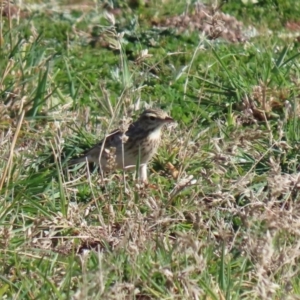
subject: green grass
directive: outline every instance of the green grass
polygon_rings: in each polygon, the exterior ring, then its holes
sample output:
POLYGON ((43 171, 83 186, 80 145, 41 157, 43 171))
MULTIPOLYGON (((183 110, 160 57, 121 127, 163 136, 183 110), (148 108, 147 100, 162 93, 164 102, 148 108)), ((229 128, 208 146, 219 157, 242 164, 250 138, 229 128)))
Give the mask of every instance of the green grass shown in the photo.
MULTIPOLYGON (((220 9, 257 29, 257 35, 246 42, 232 43, 223 38, 207 38, 190 29, 180 30, 164 25, 173 16, 185 13, 195 14, 194 2, 171 1, 113 1, 115 17, 104 15, 102 5, 92 2, 78 8, 78 1, 60 2, 56 8, 27 5, 27 17, 9 20, 3 16, 1 31, 0 66, 0 298, 7 299, 288 299, 295 299, 299 293, 299 198, 298 187, 300 125, 299 114, 299 40, 287 34, 286 21, 299 21, 300 6, 295 1, 260 1, 256 4, 230 1, 220 9), (150 165, 148 186, 136 184, 131 173, 118 171, 102 179, 96 170, 90 173, 77 166, 69 170, 65 167, 69 158, 77 155, 104 137, 106 133, 119 126, 119 121, 123 116, 135 118, 139 113, 134 107, 142 109, 147 104, 167 110, 178 123, 177 127, 165 131, 162 146, 150 165)), ((224 23, 225 28, 236 34, 229 23, 224 23)), ((215 23, 220 17, 215 14, 212 19, 215 23)))

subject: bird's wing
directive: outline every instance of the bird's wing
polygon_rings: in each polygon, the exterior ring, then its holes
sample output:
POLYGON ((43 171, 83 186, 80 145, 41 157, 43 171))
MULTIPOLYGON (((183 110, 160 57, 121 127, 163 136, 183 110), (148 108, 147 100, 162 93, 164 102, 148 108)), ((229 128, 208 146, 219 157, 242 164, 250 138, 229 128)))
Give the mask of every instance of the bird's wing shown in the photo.
MULTIPOLYGON (((120 141, 123 137, 124 133, 122 132, 118 129, 115 130, 106 135, 106 137, 96 144, 91 148, 83 152, 80 157, 73 159, 69 160, 69 165, 71 165, 83 162, 87 160, 91 162, 91 161, 95 161, 95 158, 99 159, 100 154, 104 156, 106 155, 109 156, 109 149, 112 148, 118 147, 118 145, 121 145, 120 141)), ((131 136, 132 128, 134 127, 134 123, 131 123, 128 128, 129 129, 125 132, 125 140, 124 138, 123 143, 126 143, 126 135, 128 138, 131 136)))
POLYGON ((98 143, 95 145, 90 149, 84 152, 83 156, 86 156, 90 155, 94 156, 95 155, 99 156, 101 151, 105 150, 103 149, 107 149, 118 146, 117 145, 117 143, 120 138, 120 137, 122 134, 119 129, 117 129, 108 134, 107 136, 98 143))

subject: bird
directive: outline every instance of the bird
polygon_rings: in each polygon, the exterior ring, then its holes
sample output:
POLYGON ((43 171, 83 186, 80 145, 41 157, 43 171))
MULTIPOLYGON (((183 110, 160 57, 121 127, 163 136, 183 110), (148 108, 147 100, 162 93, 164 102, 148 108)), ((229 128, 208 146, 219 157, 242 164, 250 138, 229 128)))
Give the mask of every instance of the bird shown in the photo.
POLYGON ((147 166, 149 162, 156 153, 160 143, 162 130, 165 124, 171 123, 175 123, 174 119, 168 115, 165 111, 157 108, 151 108, 143 111, 140 115, 138 119, 123 130, 118 129, 110 133, 102 140, 84 153, 80 157, 69 160, 69 165, 72 165, 84 162, 89 163, 96 163, 100 168, 101 173, 117 169, 126 169, 124 170, 135 168, 138 164, 139 168, 138 178, 141 182, 148 183, 147 172, 147 166))

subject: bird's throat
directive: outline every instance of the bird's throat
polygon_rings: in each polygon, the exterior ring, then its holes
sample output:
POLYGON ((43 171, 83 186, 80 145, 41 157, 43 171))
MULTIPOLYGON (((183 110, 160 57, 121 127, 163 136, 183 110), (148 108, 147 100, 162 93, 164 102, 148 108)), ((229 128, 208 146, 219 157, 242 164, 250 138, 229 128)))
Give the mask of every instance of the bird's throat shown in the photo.
POLYGON ((149 137, 150 140, 159 140, 161 136, 161 129, 159 128, 155 129, 154 131, 150 132, 149 137))

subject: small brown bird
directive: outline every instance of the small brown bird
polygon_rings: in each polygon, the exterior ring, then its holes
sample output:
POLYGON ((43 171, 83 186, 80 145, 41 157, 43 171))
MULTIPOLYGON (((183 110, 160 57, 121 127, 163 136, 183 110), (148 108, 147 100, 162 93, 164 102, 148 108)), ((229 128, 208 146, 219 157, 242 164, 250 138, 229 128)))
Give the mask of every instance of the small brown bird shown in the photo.
POLYGON ((114 131, 108 135, 101 141, 93 147, 84 153, 81 157, 73 159, 68 163, 71 165, 86 162, 90 163, 91 162, 98 164, 103 172, 104 172, 116 169, 127 169, 134 168, 139 162, 139 179, 144 182, 147 182, 147 164, 156 153, 161 139, 161 129, 165 124, 175 122, 165 111, 158 109, 146 109, 140 116, 138 120, 129 125, 127 131, 123 132, 119 130, 114 131))

